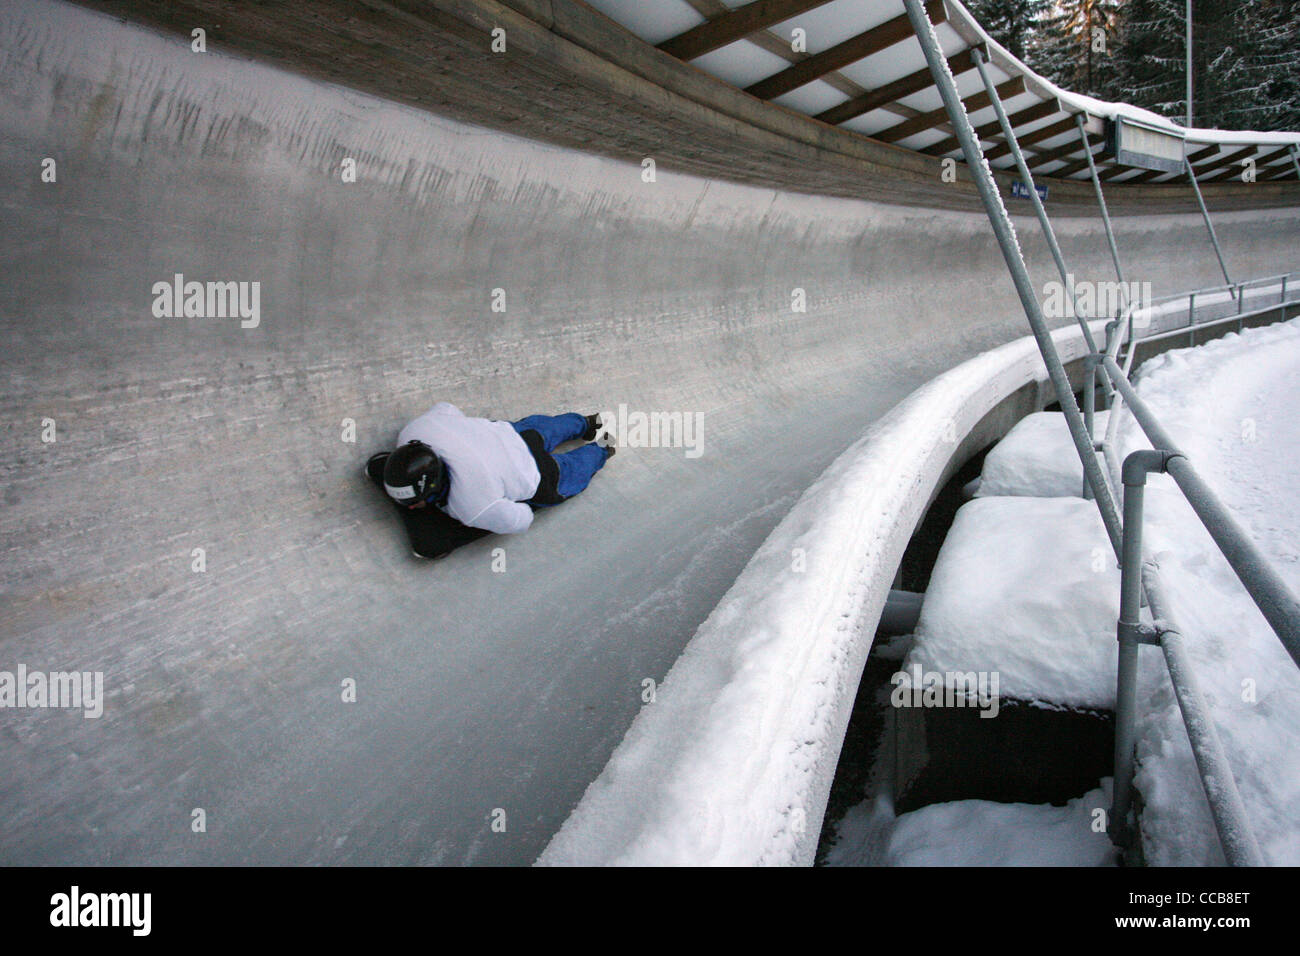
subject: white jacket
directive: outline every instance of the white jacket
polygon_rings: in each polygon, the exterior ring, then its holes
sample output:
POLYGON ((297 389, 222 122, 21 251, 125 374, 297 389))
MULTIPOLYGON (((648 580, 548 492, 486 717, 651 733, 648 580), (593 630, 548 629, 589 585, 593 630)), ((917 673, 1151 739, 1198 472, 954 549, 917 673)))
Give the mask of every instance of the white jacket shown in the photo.
POLYGON ((398 437, 398 447, 414 439, 427 444, 445 463, 450 479, 449 497, 442 510, 463 524, 501 534, 519 533, 530 527, 533 517, 532 508, 522 503, 536 494, 540 480, 540 473, 530 450, 510 423, 466 416, 453 404, 441 402, 402 429, 398 437))

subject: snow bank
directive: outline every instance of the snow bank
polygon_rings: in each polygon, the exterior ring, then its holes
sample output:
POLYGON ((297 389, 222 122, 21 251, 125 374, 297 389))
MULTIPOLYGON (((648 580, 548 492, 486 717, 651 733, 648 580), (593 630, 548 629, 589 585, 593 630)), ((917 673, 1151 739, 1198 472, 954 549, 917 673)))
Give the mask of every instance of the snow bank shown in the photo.
MULTIPOLYGON (((1300 865, 1300 674, 1169 477, 1152 476, 1147 493, 1146 547, 1158 560, 1173 609, 1266 860, 1275 865, 1300 865)), ((1142 366, 1138 389, 1167 430, 1255 540, 1293 591, 1300 591, 1300 514, 1294 504, 1300 484, 1300 419, 1295 382, 1300 373, 1300 321, 1293 321, 1226 336, 1196 348, 1164 353, 1142 366)), ((1141 821, 1147 860, 1156 865, 1222 865, 1223 859, 1175 698, 1163 666, 1141 683, 1137 784, 1145 804, 1141 821)), ((1124 453, 1148 444, 1127 415, 1118 438, 1124 453)), ((1159 655, 1153 648, 1141 651, 1144 659, 1159 655)))
POLYGON ((1114 707, 1116 665, 1115 632, 1119 606, 1119 572, 1095 503, 1078 498, 980 497, 960 507, 933 569, 912 647, 902 669, 939 672, 996 672, 1000 697, 1103 710, 1114 707))
MULTIPOLYGON (((1025 337, 968 361, 930 382, 893 409, 827 469, 776 528, 696 634, 568 820, 538 860, 542 864, 808 864, 813 859, 826 800, 861 671, 888 588, 908 539, 958 442, 992 407, 1025 383, 1047 378, 1033 338, 1025 337)), ((1064 361, 1087 351, 1077 326, 1052 333, 1064 361)))
POLYGON ((1090 867, 1115 865, 1116 855, 1103 826, 1098 832, 1098 811, 1109 809, 1111 778, 1105 778, 1099 787, 1061 807, 972 800, 934 804, 894 818, 887 805, 865 803, 851 809, 839 826, 836 845, 827 855, 828 866, 886 865, 895 866, 1066 866, 1090 867))
MULTIPOLYGON (((977 497, 1005 496, 1012 495, 1039 497, 1081 497, 1083 470, 1062 412, 1037 412, 1019 421, 988 454, 983 464, 977 497)), ((1108 412, 1099 410, 1094 417, 1093 436, 1100 437, 1106 430, 1108 412)))

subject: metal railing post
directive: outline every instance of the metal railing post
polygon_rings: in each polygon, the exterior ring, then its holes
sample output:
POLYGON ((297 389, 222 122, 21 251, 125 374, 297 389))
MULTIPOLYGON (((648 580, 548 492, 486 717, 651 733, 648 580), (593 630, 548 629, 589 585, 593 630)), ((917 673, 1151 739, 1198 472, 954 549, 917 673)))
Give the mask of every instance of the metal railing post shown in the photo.
MULTIPOLYGON (((1084 389, 1083 394, 1084 402, 1083 413, 1086 432, 1093 441, 1093 447, 1096 448, 1094 423, 1097 381, 1098 377, 1097 370, 1102 356, 1095 352, 1087 355, 1084 360, 1085 368, 1084 389)), ((1092 497, 1089 483, 1085 473, 1082 483, 1082 497, 1086 500, 1092 497)))
MULTIPOLYGON (((1294 662, 1300 667, 1300 602, 1241 525, 1199 475, 1188 459, 1180 455, 1167 462, 1167 470, 1234 572, 1265 618, 1294 662)), ((1174 449, 1174 443, 1112 358, 1104 358, 1102 365, 1116 386, 1129 410, 1153 446, 1164 449, 1174 449)))
POLYGON ((1150 640, 1142 626, 1140 614, 1142 599, 1141 565, 1144 497, 1147 474, 1151 471, 1163 472, 1171 453, 1165 451, 1141 450, 1132 453, 1125 459, 1122 470, 1124 512, 1121 571, 1120 611, 1117 627, 1118 655, 1115 715, 1114 778, 1109 832, 1113 843, 1125 849, 1132 844, 1133 830, 1129 822, 1135 761, 1138 646, 1150 640))
POLYGON ((1201 693, 1183 643, 1183 636, 1175 623, 1155 566, 1148 561, 1142 567, 1142 580, 1156 631, 1205 793, 1226 860, 1232 866, 1264 866, 1265 862, 1207 704, 1201 693))
POLYGON ((1297 178, 1300 179, 1300 147, 1291 146, 1288 151, 1293 164, 1296 170, 1297 178))
POLYGON ((1037 192, 1032 174, 1026 162, 995 86, 987 72, 984 57, 977 46, 971 50, 972 58, 976 66, 1015 162, 1028 191, 1030 199, 1050 250, 1063 286, 1069 288, 1074 307, 1075 314, 1090 352, 1097 352, 1097 347, 1087 322, 1078 307, 1078 299, 1068 279, 1068 271, 1056 236, 1041 199, 1037 192))
POLYGON ((1127 286, 1124 276, 1114 237, 1113 230, 1102 188, 1088 140, 1083 114, 1076 114, 1075 117, 1087 163, 1105 228, 1109 248, 1118 278, 1127 304, 1128 298, 1127 286))
POLYGON ((1072 388, 1044 319, 1015 236, 1014 228, 964 108, 953 77, 921 0, 904 0, 908 16, 942 100, 1005 261, 1047 369, 1086 475, 1094 488, 1098 508, 1117 558, 1122 546, 1118 509, 1095 456, 1072 388))
POLYGON ((1184 155, 1184 165, 1193 188, 1216 254, 1221 270, 1228 285, 1232 285, 1233 281, 1230 276, 1211 220, 1196 178, 1194 168, 1184 155))

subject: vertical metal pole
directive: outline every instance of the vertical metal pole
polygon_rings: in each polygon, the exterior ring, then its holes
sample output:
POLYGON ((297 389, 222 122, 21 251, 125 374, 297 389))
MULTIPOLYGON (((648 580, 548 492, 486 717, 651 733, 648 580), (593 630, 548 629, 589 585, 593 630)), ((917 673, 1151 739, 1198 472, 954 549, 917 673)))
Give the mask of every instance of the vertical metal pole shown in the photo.
POLYGON ((1192 166, 1185 156, 1184 165, 1194 190, 1199 205, 1226 283, 1231 286, 1233 282, 1230 276, 1225 263, 1219 243, 1206 207, 1192 166))
MULTIPOLYGON (((1026 162, 995 86, 987 72, 984 57, 976 46, 971 53, 995 112, 1006 142, 1010 148, 1020 174, 1028 190, 1030 199, 1056 265, 1063 287, 1069 287, 1068 272, 1055 233, 1036 189, 1032 174, 1026 162)), ((1074 300, 1074 310, 1090 353, 1096 353, 1097 347, 1087 322, 1078 307, 1077 297, 1071 288, 1071 295, 1074 300)))
POLYGON ((1226 860, 1232 866, 1262 866, 1266 865, 1209 709, 1199 688, 1185 649, 1183 636, 1175 624, 1155 567, 1146 563, 1141 574, 1152 618, 1159 623, 1159 639, 1205 793, 1226 860))
MULTIPOLYGON (((1110 355, 1116 334, 1121 320, 1116 319, 1108 322, 1105 328, 1105 340, 1103 348, 1103 355, 1110 355)), ((1113 388, 1107 392, 1107 399, 1105 404, 1105 408, 1109 409, 1113 408, 1115 401, 1115 393, 1113 388)), ((1102 380, 1109 382, 1109 376, 1105 375, 1102 380)))
POLYGON ((1083 114, 1076 114, 1076 120, 1088 166, 1105 227, 1108 244, 1119 282, 1127 300, 1127 288, 1118 254, 1108 210, 1094 161, 1085 126, 1083 114))
MULTIPOLYGON (((1095 449, 1095 428, 1094 424, 1095 410, 1095 394, 1097 386, 1097 366, 1099 358, 1098 354, 1094 352, 1085 357, 1084 402, 1084 407, 1083 411, 1086 431, 1093 440, 1095 449)), ((1086 500, 1092 497, 1089 483, 1085 473, 1082 484, 1082 497, 1086 500)))
POLYGON ((1122 546, 1120 612, 1117 628, 1118 649, 1115 724, 1114 781, 1111 815, 1111 839, 1117 846, 1128 847, 1132 838, 1129 822, 1135 756, 1138 649, 1144 638, 1140 615, 1143 592, 1142 569, 1143 507, 1147 476, 1150 471, 1163 472, 1175 452, 1148 449, 1129 453, 1122 467, 1124 523, 1122 546))
POLYGON ((1192 0, 1186 0, 1186 126, 1189 130, 1193 125, 1193 29, 1192 0))
POLYGON ((1118 509, 1092 449, 1073 391, 1043 317, 1007 211, 964 108, 953 77, 921 0, 904 0, 908 16, 944 105, 1005 260, 1044 361, 1085 472, 1096 493, 1099 511, 1117 557, 1121 554, 1122 544, 1118 509))
POLYGON ((1132 836, 1128 822, 1135 760, 1137 673, 1140 628, 1142 527, 1145 472, 1140 475, 1140 483, 1131 483, 1129 460, 1125 460, 1123 491, 1124 520, 1122 550, 1120 612, 1117 628, 1118 651, 1115 720, 1114 771, 1110 829, 1112 842, 1121 847, 1129 846, 1132 836))

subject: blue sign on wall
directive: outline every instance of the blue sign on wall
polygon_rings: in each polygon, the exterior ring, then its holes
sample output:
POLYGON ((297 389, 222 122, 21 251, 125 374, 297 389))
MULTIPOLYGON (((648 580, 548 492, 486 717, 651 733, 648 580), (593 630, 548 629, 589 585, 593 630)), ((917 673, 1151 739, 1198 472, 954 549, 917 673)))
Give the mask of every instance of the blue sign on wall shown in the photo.
MULTIPOLYGON (((1029 193, 1027 188, 1024 183, 1018 180, 1013 180, 1011 188, 1011 194, 1013 198, 1029 199, 1029 193)), ((1048 197, 1048 189, 1046 186, 1035 184, 1035 188, 1040 199, 1045 202, 1048 197)))

